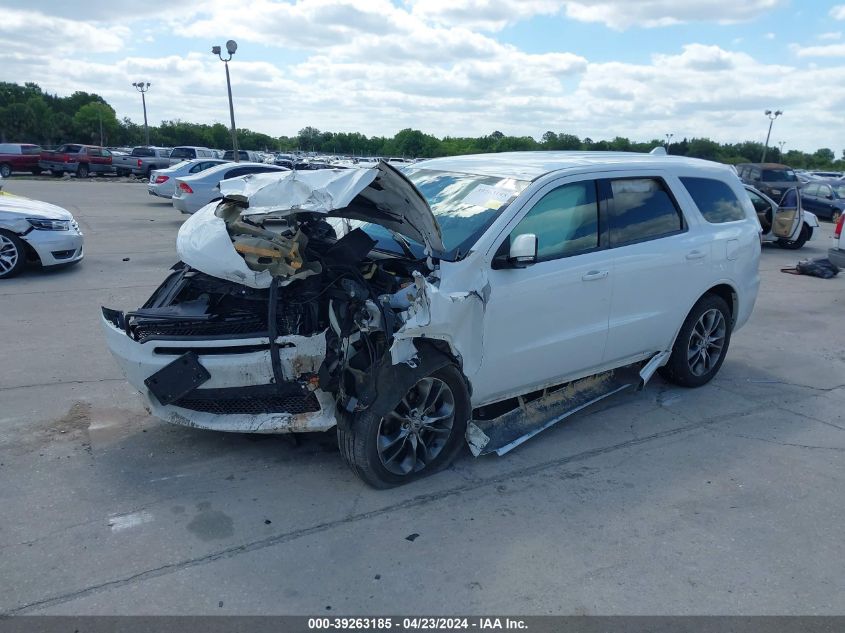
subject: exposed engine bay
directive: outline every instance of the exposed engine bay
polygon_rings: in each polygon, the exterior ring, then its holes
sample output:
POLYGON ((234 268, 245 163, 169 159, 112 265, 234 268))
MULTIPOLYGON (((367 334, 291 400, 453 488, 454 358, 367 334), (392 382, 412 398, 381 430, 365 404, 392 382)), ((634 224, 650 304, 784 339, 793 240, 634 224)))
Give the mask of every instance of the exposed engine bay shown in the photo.
POLYGON ((368 407, 378 395, 376 380, 380 364, 389 363, 393 335, 405 321, 416 293, 415 280, 426 267, 426 261, 373 250, 377 242, 359 227, 338 238, 334 225, 324 217, 309 212, 278 218, 271 215, 241 216, 244 205, 225 200, 214 212, 224 220, 235 250, 242 256, 251 270, 271 272, 272 280, 268 289, 253 288, 209 275, 180 262, 142 308, 125 314, 121 325, 136 342, 221 338, 267 338, 273 372, 272 384, 288 393, 294 382, 302 392, 318 388, 334 395, 341 406, 350 412, 368 407), (299 363, 300 374, 290 376, 281 365, 277 340, 284 336, 325 337, 325 356, 318 368, 309 363, 299 363))

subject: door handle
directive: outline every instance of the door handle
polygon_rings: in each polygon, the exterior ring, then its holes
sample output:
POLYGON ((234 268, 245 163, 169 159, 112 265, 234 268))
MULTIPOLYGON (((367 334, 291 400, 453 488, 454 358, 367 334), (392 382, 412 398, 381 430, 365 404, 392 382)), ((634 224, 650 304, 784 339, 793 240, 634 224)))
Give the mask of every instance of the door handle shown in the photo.
POLYGON ((694 260, 701 259, 707 256, 705 251, 694 250, 686 254, 686 260, 694 260))
POLYGON ((607 277, 610 271, 598 271, 594 270, 586 273, 582 276, 582 281, 589 281, 603 279, 607 277))

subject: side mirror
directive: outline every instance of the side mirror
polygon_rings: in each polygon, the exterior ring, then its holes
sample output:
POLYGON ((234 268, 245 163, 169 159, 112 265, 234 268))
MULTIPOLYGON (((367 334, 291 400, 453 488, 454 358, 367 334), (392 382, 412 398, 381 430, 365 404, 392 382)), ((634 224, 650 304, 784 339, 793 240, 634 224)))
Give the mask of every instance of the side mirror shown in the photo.
POLYGON ((536 235, 528 233, 516 236, 511 243, 508 258, 509 262, 515 267, 521 268, 535 263, 537 257, 538 247, 538 239, 536 235))

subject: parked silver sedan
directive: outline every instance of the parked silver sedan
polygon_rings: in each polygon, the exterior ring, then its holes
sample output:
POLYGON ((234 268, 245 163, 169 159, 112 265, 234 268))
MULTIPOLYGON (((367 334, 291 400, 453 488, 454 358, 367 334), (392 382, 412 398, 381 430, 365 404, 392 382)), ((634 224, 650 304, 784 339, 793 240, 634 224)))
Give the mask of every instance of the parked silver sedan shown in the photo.
POLYGON ((285 168, 261 163, 245 162, 228 162, 214 166, 199 174, 192 174, 177 178, 176 185, 172 200, 173 206, 179 211, 185 214, 190 214, 194 213, 212 201, 222 197, 218 185, 223 180, 251 174, 273 172, 290 171, 285 168))
POLYGON ((168 168, 154 170, 151 172, 148 184, 148 194, 168 199, 172 199, 176 186, 176 178, 196 174, 205 170, 223 163, 228 162, 221 159, 200 158, 180 162, 168 168))

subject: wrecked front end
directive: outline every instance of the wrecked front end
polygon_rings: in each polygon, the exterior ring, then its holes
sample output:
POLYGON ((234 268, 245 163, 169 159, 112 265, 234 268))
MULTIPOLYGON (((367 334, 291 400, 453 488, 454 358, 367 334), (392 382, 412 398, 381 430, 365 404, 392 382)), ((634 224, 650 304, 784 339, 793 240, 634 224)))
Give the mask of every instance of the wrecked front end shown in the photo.
MULTIPOLYGON (((103 307, 102 322, 110 348, 130 383, 142 393, 153 415, 171 423, 223 431, 278 433, 328 430, 336 424, 338 408, 351 413, 368 409, 379 395, 378 377, 390 364, 418 362, 418 349, 402 330, 408 324, 419 329, 420 318, 427 316, 427 295, 438 281, 430 249, 418 257, 408 248, 403 256, 374 248, 378 242, 360 228, 352 228, 347 218, 331 217, 339 209, 356 218, 373 211, 372 199, 385 189, 380 173, 353 180, 356 176, 334 179, 324 173, 322 186, 301 182, 302 175, 286 176, 299 191, 273 209, 257 206, 255 196, 231 195, 193 215, 181 228, 176 247, 181 260, 141 308, 127 313, 103 307)), ((420 221, 398 218, 421 229, 416 238, 428 229, 420 221)))

